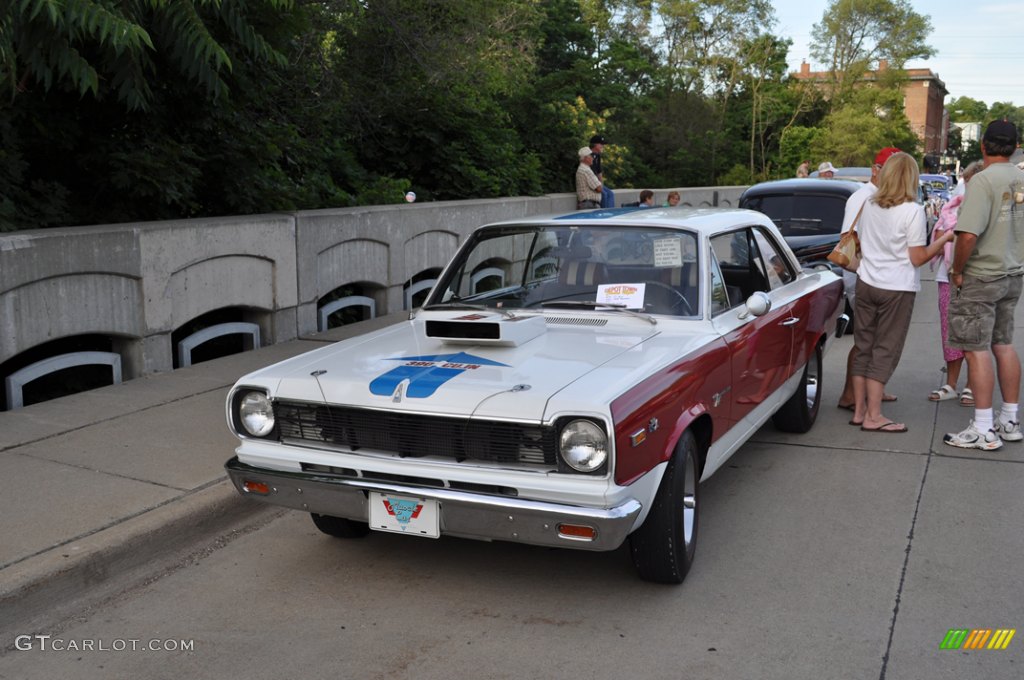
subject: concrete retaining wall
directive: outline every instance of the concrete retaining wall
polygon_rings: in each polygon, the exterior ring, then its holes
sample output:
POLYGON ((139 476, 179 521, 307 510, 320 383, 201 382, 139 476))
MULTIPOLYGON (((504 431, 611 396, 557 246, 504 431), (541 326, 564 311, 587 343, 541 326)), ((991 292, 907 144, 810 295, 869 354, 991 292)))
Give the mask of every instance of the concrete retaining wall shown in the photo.
MULTIPOLYGON (((443 266, 475 227, 491 222, 574 210, 575 198, 570 193, 546 196, 379 206, 238 217, 22 231, 0 235, 0 364, 47 341, 84 334, 99 334, 114 337, 123 359, 125 379, 173 368, 171 332, 207 312, 227 308, 242 308, 259 326, 263 344, 274 344, 317 331, 317 301, 344 284, 357 284, 374 289, 378 315, 403 309, 403 285, 418 273, 443 266)), ((744 187, 680 189, 683 205, 734 207, 744 187)), ((616 190, 618 203, 637 200, 638 190, 616 190)), ((662 202, 668 190, 658 190, 655 197, 662 202)))

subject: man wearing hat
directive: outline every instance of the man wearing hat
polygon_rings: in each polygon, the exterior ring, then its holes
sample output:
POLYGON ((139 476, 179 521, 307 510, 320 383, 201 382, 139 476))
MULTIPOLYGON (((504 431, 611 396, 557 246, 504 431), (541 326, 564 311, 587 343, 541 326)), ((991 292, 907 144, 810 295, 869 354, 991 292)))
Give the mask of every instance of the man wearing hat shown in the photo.
POLYGON ((589 209, 601 207, 602 189, 602 184, 592 169, 594 161, 591 148, 585 146, 578 150, 579 163, 575 177, 577 200, 577 209, 589 209))
POLYGON ((1024 439, 1019 423, 1018 408, 1021 371, 1021 361, 1013 344, 1014 310, 1021 294, 1024 277, 1024 172, 1009 161, 1019 142, 1016 127, 1007 120, 995 120, 987 126, 981 144, 984 169, 972 177, 961 206, 955 230, 956 238, 948 282, 955 292, 948 311, 949 345, 965 351, 975 403, 974 418, 964 431, 944 435, 944 442, 955 447, 988 450, 1000 449, 1004 441, 1018 442, 1024 439), (996 376, 1000 387, 1003 405, 998 413, 993 412, 993 396, 996 376), (996 369, 993 373, 990 351, 995 358, 996 369))
POLYGON ((605 140, 602 135, 596 134, 590 138, 589 147, 594 159, 592 170, 602 183, 602 196, 600 208, 611 208, 615 207, 615 203, 614 192, 603 184, 604 182, 601 162, 605 140))
MULTIPOLYGON (((886 161, 893 155, 901 151, 894 147, 885 147, 878 152, 871 167, 870 181, 849 196, 845 206, 843 223, 841 227, 841 233, 850 230, 865 203, 875 194, 880 173, 886 161)), ((838 407, 855 411, 853 384, 852 376, 850 372, 857 347, 851 347, 847 361, 847 372, 843 390, 839 398, 838 407)), ((857 273, 849 272, 844 270, 843 275, 845 292, 851 308, 855 305, 855 297, 854 293, 857 281, 857 273)), ((889 394, 885 394, 882 401, 895 401, 897 397, 889 394)), ((827 162, 819 166, 819 174, 824 166, 833 167, 827 162)))
POLYGON ((818 167, 818 174, 819 178, 824 178, 829 179, 834 177, 835 168, 830 162, 826 161, 821 163, 818 167))

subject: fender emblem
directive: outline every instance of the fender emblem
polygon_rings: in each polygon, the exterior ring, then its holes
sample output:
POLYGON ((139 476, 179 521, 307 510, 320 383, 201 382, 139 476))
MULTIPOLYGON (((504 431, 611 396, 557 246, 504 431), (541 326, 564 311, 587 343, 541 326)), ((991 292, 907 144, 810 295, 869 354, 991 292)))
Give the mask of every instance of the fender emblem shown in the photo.
POLYGON ((713 395, 713 406, 716 407, 720 406, 723 397, 732 389, 730 385, 720 392, 713 395))

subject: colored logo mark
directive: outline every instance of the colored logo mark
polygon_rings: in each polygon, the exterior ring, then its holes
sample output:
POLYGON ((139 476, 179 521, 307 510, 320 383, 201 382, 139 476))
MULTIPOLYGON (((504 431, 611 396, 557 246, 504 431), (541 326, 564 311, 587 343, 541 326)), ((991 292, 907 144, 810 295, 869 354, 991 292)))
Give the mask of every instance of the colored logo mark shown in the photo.
POLYGON ((408 357, 389 358, 388 361, 401 361, 406 362, 370 382, 369 388, 372 394, 383 396, 392 396, 402 382, 409 381, 405 393, 408 398, 425 398, 431 396, 443 384, 466 371, 478 369, 483 366, 494 366, 507 367, 507 365, 461 352, 452 354, 408 357))
MULTIPOLYGON (((406 525, 418 517, 423 508, 422 504, 414 500, 384 498, 383 502, 389 515, 393 516, 402 525, 406 525)), ((403 530, 406 526, 402 526, 403 530)))
POLYGON ((940 649, 951 649, 976 650, 980 649, 999 650, 1005 650, 1016 633, 1016 629, 950 629, 940 645, 940 649))

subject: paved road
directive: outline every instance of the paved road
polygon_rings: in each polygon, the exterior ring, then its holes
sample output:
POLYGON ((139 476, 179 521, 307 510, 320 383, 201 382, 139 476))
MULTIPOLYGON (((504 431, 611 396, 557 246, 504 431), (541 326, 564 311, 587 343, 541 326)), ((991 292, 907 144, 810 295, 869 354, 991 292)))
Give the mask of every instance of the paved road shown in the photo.
POLYGON ((27 631, 57 636, 63 645, 116 645, 118 640, 186 640, 187 651, 42 651, 11 651, 0 657, 0 678, 270 678, 293 677, 386 678, 832 678, 871 679, 1019 678, 1024 667, 1024 529, 1024 445, 1009 445, 990 455, 944 447, 941 433, 964 426, 971 412, 951 402, 930 405, 924 396, 941 381, 933 287, 928 283, 919 301, 904 361, 889 387, 901 397, 888 414, 910 425, 909 434, 868 434, 846 424, 849 414, 833 407, 850 339, 841 339, 826 362, 825 407, 809 435, 785 435, 767 426, 702 488, 702 513, 697 563, 682 587, 658 586, 637 581, 625 550, 596 554, 449 539, 431 540, 379 534, 351 542, 322 536, 299 512, 272 512, 235 525, 161 565, 161 572, 60 622, 27 631), (1019 629, 1007 650, 940 650, 950 628, 1019 629))

